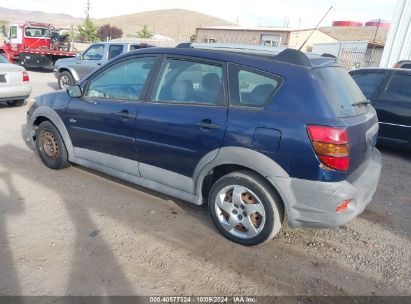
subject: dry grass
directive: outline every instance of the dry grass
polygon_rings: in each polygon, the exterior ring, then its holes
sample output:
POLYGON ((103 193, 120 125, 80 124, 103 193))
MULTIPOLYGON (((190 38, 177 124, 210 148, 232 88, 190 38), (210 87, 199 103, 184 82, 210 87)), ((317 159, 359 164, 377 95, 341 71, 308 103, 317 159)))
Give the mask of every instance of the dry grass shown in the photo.
POLYGON ((146 24, 151 32, 169 37, 180 42, 188 41, 190 36, 195 33, 196 28, 202 26, 215 26, 234 25, 231 23, 222 19, 196 12, 182 9, 170 9, 166 10, 160 10, 144 12, 135 14, 94 20, 98 26, 108 23, 120 27, 123 31, 125 36, 136 33, 138 31, 146 24))
MULTIPOLYGON (((225 20, 193 11, 181 9, 168 9, 166 10, 158 10, 100 19, 93 20, 97 26, 109 23, 122 29, 125 37, 129 37, 142 29, 144 25, 148 26, 151 32, 169 37, 173 39, 177 42, 183 42, 188 41, 191 35, 195 33, 197 27, 204 26, 215 26, 234 25, 225 20)), ((50 14, 41 12, 20 10, 5 9, 0 7, 0 13, 1 19, 7 20, 11 23, 23 23, 27 21, 32 21, 50 23, 58 27, 65 27, 76 26, 82 23, 83 19, 77 19, 65 14, 50 14)))

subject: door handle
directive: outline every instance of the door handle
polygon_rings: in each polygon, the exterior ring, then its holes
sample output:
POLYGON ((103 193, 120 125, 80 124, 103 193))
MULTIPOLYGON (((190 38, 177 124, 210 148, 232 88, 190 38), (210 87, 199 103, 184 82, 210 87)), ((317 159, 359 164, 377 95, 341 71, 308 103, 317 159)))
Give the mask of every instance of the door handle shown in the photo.
POLYGON ((204 119, 200 122, 197 122, 195 125, 201 128, 208 129, 218 129, 220 127, 219 125, 214 123, 209 119, 204 119))
POLYGON ((123 118, 129 119, 133 118, 133 114, 130 113, 126 110, 121 111, 116 113, 115 114, 123 118))
POLYGON ((101 63, 97 63, 98 66, 101 66, 103 64, 101 63))

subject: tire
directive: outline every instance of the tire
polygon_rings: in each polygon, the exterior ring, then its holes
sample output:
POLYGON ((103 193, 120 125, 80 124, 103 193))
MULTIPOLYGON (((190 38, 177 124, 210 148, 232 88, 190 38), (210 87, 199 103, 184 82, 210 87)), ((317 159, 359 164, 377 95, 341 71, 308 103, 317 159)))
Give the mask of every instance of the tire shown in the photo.
POLYGON ((58 49, 64 52, 69 52, 71 48, 71 43, 69 41, 65 41, 61 43, 60 43, 58 48, 60 48, 58 49))
POLYGON ((65 168, 69 166, 67 149, 66 148, 62 138, 56 127, 52 123, 45 121, 40 124, 36 131, 36 148, 39 155, 41 159, 46 166, 51 169, 57 170, 65 168))
POLYGON ((281 199, 268 183, 268 182, 258 175, 247 171, 239 171, 228 174, 222 177, 212 186, 209 197, 209 208, 210 214, 218 230, 228 239, 241 245, 252 246, 260 244, 271 239, 280 231, 284 217, 284 210, 281 199))
POLYGON ((64 71, 60 73, 58 77, 58 82, 59 88, 64 90, 71 86, 75 85, 75 81, 71 73, 67 71, 64 71))
POLYGON ((7 104, 12 107, 19 107, 23 105, 25 101, 26 100, 16 100, 12 101, 8 101, 7 104))

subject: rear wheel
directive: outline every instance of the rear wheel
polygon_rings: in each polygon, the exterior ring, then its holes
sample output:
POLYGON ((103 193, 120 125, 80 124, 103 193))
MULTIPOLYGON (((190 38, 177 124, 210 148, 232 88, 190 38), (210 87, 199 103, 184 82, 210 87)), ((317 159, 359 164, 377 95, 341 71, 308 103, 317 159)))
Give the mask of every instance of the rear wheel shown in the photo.
POLYGON ((264 179, 257 175, 247 171, 239 171, 224 176, 217 181, 212 187, 209 198, 209 210, 212 218, 216 226, 223 235, 234 242, 244 245, 250 246, 260 244, 274 237, 280 231, 284 215, 281 200, 264 179))
POLYGON ((71 86, 75 85, 75 82, 73 77, 71 73, 67 71, 64 71, 60 73, 58 77, 58 84, 60 88, 64 90, 70 87, 71 86))
POLYGON ((45 121, 40 124, 36 131, 36 147, 40 157, 44 164, 49 168, 58 170, 69 166, 68 158, 68 154, 65 145, 61 136, 56 127, 52 123, 45 121))
POLYGON ((18 107, 23 105, 25 101, 26 100, 16 100, 12 101, 8 101, 7 104, 12 107, 18 107))

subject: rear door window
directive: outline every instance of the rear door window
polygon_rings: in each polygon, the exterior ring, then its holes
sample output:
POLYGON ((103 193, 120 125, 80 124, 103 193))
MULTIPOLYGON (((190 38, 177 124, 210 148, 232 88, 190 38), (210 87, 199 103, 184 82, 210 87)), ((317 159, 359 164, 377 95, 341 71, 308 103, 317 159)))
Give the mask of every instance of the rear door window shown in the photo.
POLYGON ((406 102, 411 103, 411 75, 401 74, 395 74, 391 80, 387 88, 382 94, 381 99, 389 101, 393 101, 406 102))
POLYGON ((118 56, 122 54, 124 46, 122 45, 110 45, 109 47, 108 60, 109 60, 118 56))
POLYGON ((368 99, 371 99, 375 94, 383 80, 385 76, 385 74, 384 73, 372 72, 368 72, 366 73, 357 73, 352 75, 353 78, 364 94, 368 99))
POLYGON ((245 67, 231 64, 229 67, 230 102, 231 105, 255 107, 262 107, 270 101, 279 87, 282 81, 280 77, 245 67))
POLYGON ((196 104, 219 105, 224 104, 223 68, 221 64, 218 64, 179 59, 165 59, 162 65, 161 75, 155 87, 152 98, 153 101, 169 103, 185 103, 196 104))
POLYGON ((366 102, 366 98, 356 83, 344 68, 340 67, 328 67, 324 68, 319 68, 313 69, 313 74, 317 80, 326 98, 338 117, 349 117, 364 114, 368 111, 364 102, 366 102))

